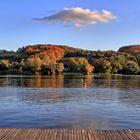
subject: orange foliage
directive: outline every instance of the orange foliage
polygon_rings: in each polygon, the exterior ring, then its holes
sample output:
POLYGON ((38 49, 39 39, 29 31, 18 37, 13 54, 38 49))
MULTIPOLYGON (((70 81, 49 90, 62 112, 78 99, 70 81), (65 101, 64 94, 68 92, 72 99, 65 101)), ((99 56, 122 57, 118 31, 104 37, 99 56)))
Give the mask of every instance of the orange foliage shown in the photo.
POLYGON ((132 54, 135 53, 140 53, 140 45, 131 45, 129 46, 122 47, 118 50, 121 52, 132 53, 132 54))
POLYGON ((26 51, 29 55, 33 54, 31 55, 37 55, 41 58, 40 59, 44 61, 45 60, 46 62, 46 60, 51 63, 54 64, 56 64, 56 62, 63 58, 64 54, 64 50, 61 46, 57 45, 36 45, 32 46, 27 46, 25 49, 25 53, 26 51))
POLYGON ((86 64, 85 67, 85 69, 88 74, 93 72, 94 71, 94 67, 90 64, 86 64))
POLYGON ((60 75, 63 71, 64 69, 64 67, 63 63, 59 63, 58 65, 57 63, 57 70, 60 75))
POLYGON ((37 71, 41 70, 41 59, 39 57, 36 57, 32 58, 28 58, 27 61, 27 67, 31 68, 33 71, 37 71))

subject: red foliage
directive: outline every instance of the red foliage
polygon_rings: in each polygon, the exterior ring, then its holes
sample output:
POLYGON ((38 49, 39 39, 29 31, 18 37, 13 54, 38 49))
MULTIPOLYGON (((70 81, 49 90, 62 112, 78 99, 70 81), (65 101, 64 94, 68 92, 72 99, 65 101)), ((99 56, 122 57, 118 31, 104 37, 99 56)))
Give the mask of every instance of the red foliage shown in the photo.
POLYGON ((46 58, 47 56, 47 60, 54 64, 56 64, 56 61, 58 61, 63 58, 64 54, 64 48, 60 47, 62 46, 57 45, 53 45, 47 44, 49 45, 36 45, 32 46, 30 45, 26 47, 25 48, 25 52, 26 52, 30 55, 38 55, 42 61, 43 60, 45 59, 46 62, 46 58))
POLYGON ((89 64, 85 65, 85 70, 90 73, 94 71, 94 66, 90 65, 92 64, 89 64))
POLYGON ((129 46, 121 47, 119 50, 119 52, 123 52, 135 54, 133 53, 140 53, 140 45, 131 45, 133 46, 129 46))

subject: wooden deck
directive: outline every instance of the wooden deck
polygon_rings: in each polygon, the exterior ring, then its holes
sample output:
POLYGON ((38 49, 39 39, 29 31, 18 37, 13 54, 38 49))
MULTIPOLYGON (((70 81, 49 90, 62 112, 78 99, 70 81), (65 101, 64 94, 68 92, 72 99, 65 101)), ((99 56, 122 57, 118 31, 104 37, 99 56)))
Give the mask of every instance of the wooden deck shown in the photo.
POLYGON ((0 140, 140 140, 140 130, 119 130, 121 131, 115 130, 82 130, 84 129, 80 130, 62 129, 0 129, 0 140))

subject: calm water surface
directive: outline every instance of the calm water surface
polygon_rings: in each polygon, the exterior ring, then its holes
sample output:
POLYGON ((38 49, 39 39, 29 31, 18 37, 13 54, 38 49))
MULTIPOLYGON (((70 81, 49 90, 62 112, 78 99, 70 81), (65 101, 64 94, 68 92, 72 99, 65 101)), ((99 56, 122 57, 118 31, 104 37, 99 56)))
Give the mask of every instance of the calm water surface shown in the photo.
POLYGON ((39 76, 35 77, 19 76, 0 76, 0 127, 17 127, 17 128, 21 127, 28 128, 28 127, 35 128, 68 128, 107 129, 140 129, 140 76, 101 76, 97 75, 91 76, 70 76, 39 76), (86 82, 88 87, 84 88, 81 83, 82 77, 86 82))

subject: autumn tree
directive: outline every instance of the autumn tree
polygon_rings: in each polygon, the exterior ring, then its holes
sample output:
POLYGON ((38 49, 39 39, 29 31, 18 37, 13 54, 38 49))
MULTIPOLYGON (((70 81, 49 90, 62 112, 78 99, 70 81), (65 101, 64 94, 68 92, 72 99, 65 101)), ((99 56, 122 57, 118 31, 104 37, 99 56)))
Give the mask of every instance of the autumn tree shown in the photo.
POLYGON ((63 63, 58 63, 56 66, 56 72, 57 70, 58 74, 62 74, 63 70, 64 70, 64 66, 63 63))
POLYGON ((79 70, 80 68, 78 63, 75 58, 72 58, 72 57, 64 60, 66 61, 64 62, 66 67, 70 69, 69 70, 74 72, 75 70, 75 72, 79 70))
POLYGON ((79 71, 85 70, 84 69, 87 64, 88 64, 88 60, 85 58, 77 58, 76 61, 78 64, 79 71))
POLYGON ((8 69, 10 65, 9 60, 3 59, 1 60, 0 61, 0 70, 3 70, 1 71, 6 70, 8 69))
POLYGON ((92 74, 93 70, 94 72, 94 67, 90 64, 86 64, 85 66, 85 70, 87 74, 87 75, 92 74))
POLYGON ((28 58, 26 62, 26 69, 31 70, 33 73, 38 74, 39 71, 40 73, 41 69, 41 61, 39 57, 34 57, 36 58, 28 58))
POLYGON ((100 59, 98 59, 94 61, 94 64, 96 72, 103 73, 107 73, 105 74, 111 73, 111 69, 112 69, 110 61, 106 60, 102 58, 100 59))
POLYGON ((60 47, 53 45, 37 45, 33 46, 28 46, 27 45, 26 50, 28 53, 31 52, 29 53, 34 55, 31 57, 39 57, 41 61, 41 65, 42 73, 45 74, 50 73, 54 74, 56 70, 56 66, 57 62, 58 62, 63 58, 64 54, 64 49, 60 47))
POLYGON ((87 59, 82 57, 80 58, 76 58, 70 57, 72 58, 68 58, 64 60, 64 63, 67 69, 68 68, 71 70, 69 71, 78 72, 86 72, 88 74, 92 72, 93 70, 93 66, 90 64, 89 64, 87 59))

